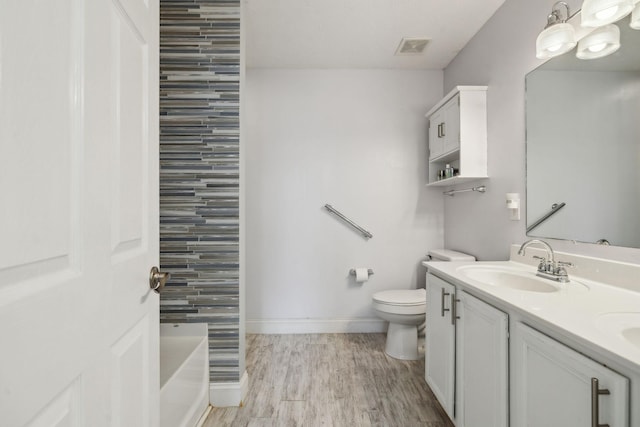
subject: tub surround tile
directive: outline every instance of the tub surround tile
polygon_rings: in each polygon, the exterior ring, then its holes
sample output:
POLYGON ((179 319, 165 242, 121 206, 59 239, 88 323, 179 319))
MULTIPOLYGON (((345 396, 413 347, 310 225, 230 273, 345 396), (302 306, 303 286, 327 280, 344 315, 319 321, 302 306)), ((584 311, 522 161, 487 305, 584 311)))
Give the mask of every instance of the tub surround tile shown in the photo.
POLYGON ((207 323, 209 327, 210 380, 214 382, 236 382, 240 380, 239 361, 239 103, 240 67, 240 0, 160 0, 160 267, 173 276, 161 296, 161 322, 184 323, 207 323))

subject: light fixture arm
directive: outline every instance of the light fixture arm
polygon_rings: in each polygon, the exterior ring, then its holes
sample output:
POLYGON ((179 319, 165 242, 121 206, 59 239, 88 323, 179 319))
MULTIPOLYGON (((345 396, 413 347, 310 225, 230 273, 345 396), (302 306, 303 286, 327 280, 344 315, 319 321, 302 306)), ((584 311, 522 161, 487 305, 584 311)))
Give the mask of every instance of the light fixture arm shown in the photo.
POLYGON ((565 23, 570 17, 569 5, 563 1, 559 1, 554 4, 552 8, 552 12, 548 15, 547 20, 547 24, 545 27, 545 29, 549 27, 558 23, 565 23), (562 11, 559 6, 564 6, 565 10, 564 17, 563 19, 562 11))

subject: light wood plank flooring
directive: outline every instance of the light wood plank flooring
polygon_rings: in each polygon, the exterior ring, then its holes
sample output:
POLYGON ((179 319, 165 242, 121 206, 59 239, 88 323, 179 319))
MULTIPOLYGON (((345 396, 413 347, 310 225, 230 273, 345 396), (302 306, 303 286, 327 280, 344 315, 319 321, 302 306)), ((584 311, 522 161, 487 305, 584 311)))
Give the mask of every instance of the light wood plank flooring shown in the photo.
POLYGON ((319 426, 350 427, 367 426, 418 427, 452 427, 424 380, 424 361, 400 361, 387 356, 384 352, 385 334, 346 334, 247 335, 247 369, 249 376, 249 390, 243 406, 239 408, 214 408, 205 422, 204 427, 233 426, 319 426))

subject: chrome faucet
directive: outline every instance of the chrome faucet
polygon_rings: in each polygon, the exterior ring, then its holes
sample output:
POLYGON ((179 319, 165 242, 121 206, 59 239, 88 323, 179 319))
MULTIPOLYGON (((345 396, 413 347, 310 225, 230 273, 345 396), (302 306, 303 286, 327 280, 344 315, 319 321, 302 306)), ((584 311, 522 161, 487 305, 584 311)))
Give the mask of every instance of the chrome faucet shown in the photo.
POLYGON ((544 247, 547 253, 545 257, 533 256, 537 259, 541 259, 538 266, 537 275, 544 278, 564 283, 570 282, 565 267, 574 265, 571 262, 555 261, 553 249, 551 247, 547 242, 537 239, 531 239, 522 244, 518 252, 518 255, 525 255, 526 248, 533 244, 538 244, 544 247))

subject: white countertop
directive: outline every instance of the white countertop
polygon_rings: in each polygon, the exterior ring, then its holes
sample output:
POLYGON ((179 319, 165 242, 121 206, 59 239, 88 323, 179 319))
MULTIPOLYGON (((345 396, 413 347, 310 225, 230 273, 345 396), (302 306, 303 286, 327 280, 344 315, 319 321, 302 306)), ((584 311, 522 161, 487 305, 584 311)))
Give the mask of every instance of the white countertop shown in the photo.
MULTIPOLYGON (((568 286, 558 284, 560 290, 556 292, 532 292, 487 284, 467 277, 464 272, 464 266, 493 267, 505 269, 526 270, 535 274, 536 269, 529 259, 525 263, 510 261, 486 262, 448 262, 426 261, 422 263, 432 273, 459 286, 489 303, 507 311, 514 311, 523 317, 543 325, 559 335, 568 337, 591 349, 597 354, 614 361, 635 372, 640 372, 640 348, 626 340, 620 332, 619 324, 632 317, 634 324, 626 323, 624 327, 640 328, 640 292, 628 286, 614 286, 572 274, 572 269, 568 269, 570 279, 574 282, 568 286), (636 313, 629 316, 621 316, 617 313, 636 313)), ((631 265, 636 283, 640 283, 640 277, 635 270, 640 266, 631 265)), ((578 265, 586 260, 580 259, 573 262, 578 265)), ((560 259, 566 260, 570 257, 560 255, 560 259)))

